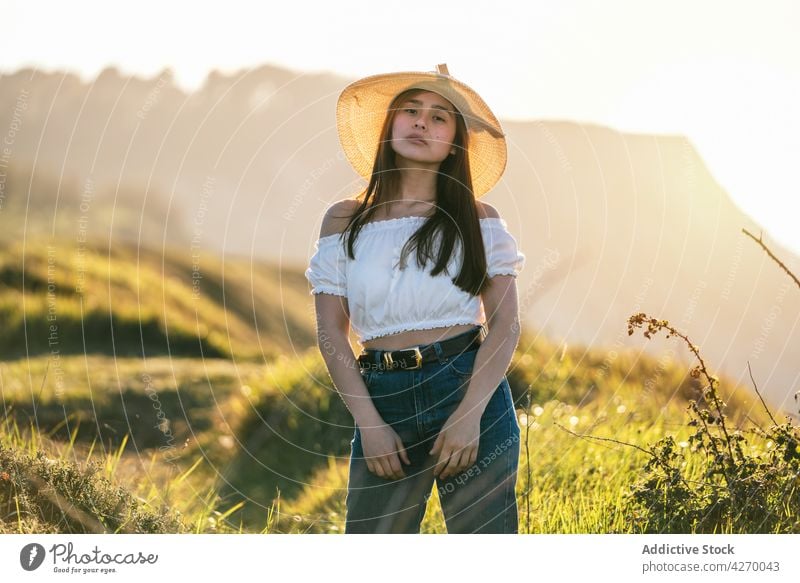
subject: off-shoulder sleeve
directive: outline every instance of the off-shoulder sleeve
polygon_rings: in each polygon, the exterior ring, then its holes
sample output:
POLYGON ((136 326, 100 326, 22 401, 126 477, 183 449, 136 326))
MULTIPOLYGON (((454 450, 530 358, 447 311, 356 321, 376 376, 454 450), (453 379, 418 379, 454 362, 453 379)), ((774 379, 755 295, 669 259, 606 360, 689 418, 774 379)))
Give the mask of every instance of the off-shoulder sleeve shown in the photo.
POLYGON ((315 252, 310 261, 305 275, 312 287, 311 294, 325 293, 347 297, 347 287, 346 270, 347 256, 338 234, 319 238, 315 245, 315 252))
POLYGON ((525 255, 519 251, 516 241, 507 229, 507 225, 503 219, 486 219, 487 228, 483 231, 484 237, 484 243, 487 259, 487 274, 489 278, 499 275, 511 275, 516 277, 523 268, 525 263, 525 255))

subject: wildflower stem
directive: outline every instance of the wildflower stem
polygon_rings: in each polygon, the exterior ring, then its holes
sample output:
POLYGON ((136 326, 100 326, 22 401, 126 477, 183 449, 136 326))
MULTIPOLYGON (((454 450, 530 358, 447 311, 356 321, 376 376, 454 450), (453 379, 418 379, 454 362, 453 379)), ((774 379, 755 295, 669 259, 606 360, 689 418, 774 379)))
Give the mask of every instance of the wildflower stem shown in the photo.
POLYGON ((764 400, 760 392, 754 379, 749 361, 747 361, 748 371, 756 393, 760 400, 773 424, 777 426, 778 424, 764 400))
POLYGON ((759 244, 772 259, 790 276, 798 287, 800 287, 800 281, 786 266, 782 261, 775 256, 772 252, 765 244, 762 239, 761 235, 757 238, 745 228, 742 228, 742 232, 750 237, 759 244))
POLYGON ((596 436, 589 434, 580 434, 572 431, 554 420, 554 425, 576 437, 579 437, 583 439, 592 439, 614 443, 631 447, 639 450, 651 456, 653 456, 652 452, 638 445, 631 443, 611 438, 596 436))

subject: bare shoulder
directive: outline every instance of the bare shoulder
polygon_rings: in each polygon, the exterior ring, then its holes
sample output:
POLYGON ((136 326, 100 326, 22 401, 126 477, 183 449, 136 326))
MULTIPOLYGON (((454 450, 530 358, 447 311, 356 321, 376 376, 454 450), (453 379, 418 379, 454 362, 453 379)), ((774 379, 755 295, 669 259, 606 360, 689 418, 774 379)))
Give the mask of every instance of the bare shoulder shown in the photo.
POLYGON ((485 202, 480 201, 476 201, 477 205, 479 218, 501 218, 499 213, 497 209, 491 205, 485 202))
POLYGON ((326 236, 343 232, 347 226, 351 217, 357 208, 359 203, 354 199, 344 199, 333 204, 327 209, 323 219, 320 231, 320 237, 326 236))

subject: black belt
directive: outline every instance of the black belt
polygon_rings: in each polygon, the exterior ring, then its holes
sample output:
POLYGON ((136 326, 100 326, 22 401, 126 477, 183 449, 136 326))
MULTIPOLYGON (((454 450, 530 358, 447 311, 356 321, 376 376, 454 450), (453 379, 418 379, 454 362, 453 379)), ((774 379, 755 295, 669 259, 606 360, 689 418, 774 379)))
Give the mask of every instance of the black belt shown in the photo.
POLYGON ((389 370, 412 370, 421 368, 423 364, 434 361, 438 361, 439 357, 435 346, 439 345, 441 356, 446 357, 479 348, 483 338, 483 327, 478 327, 474 329, 445 340, 430 344, 417 346, 405 349, 391 351, 375 350, 365 350, 357 359, 361 368, 384 371, 389 370))

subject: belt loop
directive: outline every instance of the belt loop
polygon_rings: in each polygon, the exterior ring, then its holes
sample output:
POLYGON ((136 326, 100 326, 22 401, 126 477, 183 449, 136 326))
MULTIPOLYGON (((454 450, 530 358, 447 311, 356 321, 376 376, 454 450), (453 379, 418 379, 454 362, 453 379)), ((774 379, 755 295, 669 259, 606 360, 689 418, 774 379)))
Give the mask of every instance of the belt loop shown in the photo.
POLYGON ((448 361, 448 357, 443 357, 443 351, 441 346, 441 342, 434 342, 433 345, 437 358, 440 364, 444 364, 448 361))

